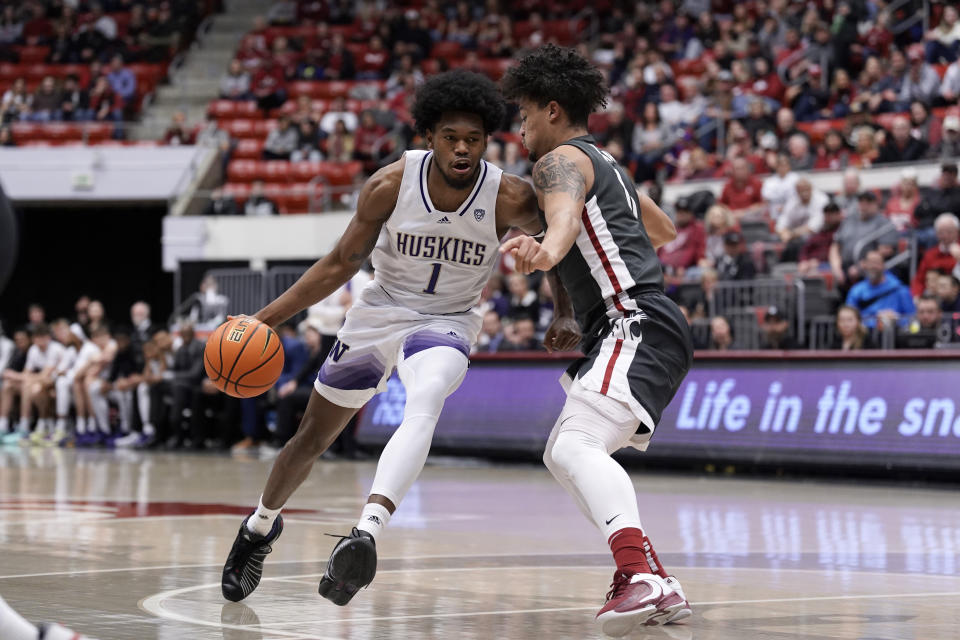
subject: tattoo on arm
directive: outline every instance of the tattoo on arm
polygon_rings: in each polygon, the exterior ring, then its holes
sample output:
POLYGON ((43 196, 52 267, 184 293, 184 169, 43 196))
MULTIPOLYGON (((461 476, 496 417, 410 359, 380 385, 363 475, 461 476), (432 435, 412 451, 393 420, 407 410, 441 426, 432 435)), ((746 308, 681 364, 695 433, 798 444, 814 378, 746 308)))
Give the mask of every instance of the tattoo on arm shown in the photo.
POLYGON ((533 168, 533 179, 535 187, 543 194, 563 192, 568 194, 575 200, 582 200, 585 196, 585 185, 583 176, 573 161, 558 153, 549 153, 540 159, 533 168))
POLYGON ((363 263, 372 252, 379 238, 379 228, 376 233, 372 235, 367 239, 366 243, 361 252, 353 252, 348 258, 349 261, 353 263, 363 263))

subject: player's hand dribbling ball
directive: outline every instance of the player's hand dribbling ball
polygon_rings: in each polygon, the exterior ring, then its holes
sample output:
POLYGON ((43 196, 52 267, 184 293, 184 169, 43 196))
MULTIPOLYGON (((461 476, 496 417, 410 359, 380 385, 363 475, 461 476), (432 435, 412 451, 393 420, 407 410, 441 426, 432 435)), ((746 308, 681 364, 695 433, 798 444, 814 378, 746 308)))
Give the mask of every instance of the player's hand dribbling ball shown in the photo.
POLYGON ((278 335, 269 326, 250 316, 236 316, 229 319, 218 327, 207 340, 204 352, 204 362, 206 373, 217 389, 237 398, 251 398, 266 391, 275 384, 281 373, 284 362, 283 347, 278 335))

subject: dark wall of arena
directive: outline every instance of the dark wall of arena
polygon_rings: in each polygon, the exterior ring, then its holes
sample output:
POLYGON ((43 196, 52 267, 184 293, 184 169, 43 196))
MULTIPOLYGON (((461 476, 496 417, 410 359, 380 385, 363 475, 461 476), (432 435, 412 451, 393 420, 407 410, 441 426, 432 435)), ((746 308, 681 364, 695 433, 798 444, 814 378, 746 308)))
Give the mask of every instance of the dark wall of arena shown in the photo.
POLYGON ((129 305, 140 298, 152 304, 154 321, 165 320, 172 307, 172 275, 163 272, 161 266, 161 228, 165 207, 67 208, 60 206, 17 208, 20 231, 19 256, 10 281, 0 296, 0 317, 8 331, 26 322, 26 310, 29 303, 38 302, 46 308, 48 321, 63 316, 72 317, 74 302, 84 293, 103 302, 109 319, 116 323, 129 323, 129 305))

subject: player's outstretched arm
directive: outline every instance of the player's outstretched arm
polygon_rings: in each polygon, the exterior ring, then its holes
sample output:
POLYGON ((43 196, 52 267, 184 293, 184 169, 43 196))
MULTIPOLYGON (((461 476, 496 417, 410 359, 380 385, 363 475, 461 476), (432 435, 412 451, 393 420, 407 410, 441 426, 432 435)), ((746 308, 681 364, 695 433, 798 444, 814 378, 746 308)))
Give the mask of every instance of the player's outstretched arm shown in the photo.
POLYGON ((504 173, 501 178, 497 201, 497 235, 501 238, 512 228, 517 228, 529 235, 539 235, 543 230, 543 226, 539 216, 539 208, 536 194, 529 182, 516 175, 504 173))
POLYGON ((514 252, 518 270, 522 273, 530 273, 535 270, 549 271, 563 258, 573 245, 580 231, 580 219, 586 192, 586 180, 572 154, 580 154, 587 161, 586 156, 572 147, 562 146, 541 157, 533 168, 533 182, 539 204, 545 216, 548 227, 541 244, 528 237, 513 238, 501 247, 501 253, 514 252))
POLYGON ((327 297, 350 279, 360 268, 375 246, 383 226, 395 208, 405 160, 401 159, 377 172, 362 187, 358 200, 357 211, 333 251, 316 262, 288 290, 255 314, 256 318, 270 326, 278 326, 295 314, 327 297))
POLYGON ((640 203, 641 219, 648 236, 654 248, 658 249, 676 238, 677 234, 675 226, 669 217, 650 197, 637 191, 637 195, 640 203))

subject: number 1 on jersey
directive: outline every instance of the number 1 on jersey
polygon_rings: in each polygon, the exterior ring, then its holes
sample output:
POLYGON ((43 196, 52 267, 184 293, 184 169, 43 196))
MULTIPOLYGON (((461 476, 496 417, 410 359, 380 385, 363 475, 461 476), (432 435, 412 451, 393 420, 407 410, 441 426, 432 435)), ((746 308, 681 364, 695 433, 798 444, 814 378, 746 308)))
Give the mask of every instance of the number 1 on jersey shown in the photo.
POLYGON ((433 268, 427 287, 423 291, 423 293, 430 294, 436 294, 436 287, 440 272, 441 268, 441 263, 432 263, 433 268))

